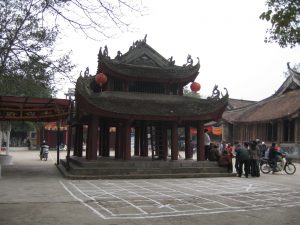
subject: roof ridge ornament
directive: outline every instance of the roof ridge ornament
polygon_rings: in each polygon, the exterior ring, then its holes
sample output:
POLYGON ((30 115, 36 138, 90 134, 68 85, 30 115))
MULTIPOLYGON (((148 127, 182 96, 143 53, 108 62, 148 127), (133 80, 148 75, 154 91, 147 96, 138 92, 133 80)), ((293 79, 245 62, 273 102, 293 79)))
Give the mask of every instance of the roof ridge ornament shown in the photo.
POLYGON ((227 92, 224 94, 223 93, 219 91, 218 86, 219 85, 215 85, 213 89, 212 94, 209 98, 208 96, 208 99, 219 100, 222 98, 228 98, 229 94, 228 96, 228 92, 227 88, 225 88, 223 89, 227 92))
POLYGON ((118 49, 117 54, 115 58, 116 60, 120 60, 123 54, 122 54, 120 50, 119 51, 118 49))
POLYGON ((138 40, 134 42, 133 43, 131 47, 130 45, 129 51, 135 49, 137 47, 145 45, 147 40, 147 33, 142 40, 138 40))
POLYGON ((106 44, 103 51, 103 54, 106 58, 108 55, 108 49, 106 44))
POLYGON ((102 56, 108 58, 110 58, 108 54, 108 50, 107 45, 105 45, 102 53, 102 47, 100 47, 99 51, 98 56, 102 56))
POLYGON ((290 62, 287 62, 287 64, 288 70, 289 70, 298 75, 300 75, 300 72, 299 72, 295 70, 290 67, 290 62))
POLYGON ((86 69, 84 73, 84 77, 88 77, 90 75, 89 72, 89 67, 86 67, 86 69))
POLYGON ((170 66, 174 66, 175 64, 175 60, 173 60, 173 56, 171 56, 168 60, 169 63, 167 64, 170 66))
POLYGON ((147 38, 147 34, 145 34, 144 39, 141 41, 144 43, 146 43, 147 38))
MULTIPOLYGON (((188 54, 187 59, 187 60, 186 64, 183 64, 183 67, 192 67, 193 65, 193 60, 190 54, 188 54)), ((200 62, 199 59, 199 57, 197 57, 198 61, 198 64, 200 62)))

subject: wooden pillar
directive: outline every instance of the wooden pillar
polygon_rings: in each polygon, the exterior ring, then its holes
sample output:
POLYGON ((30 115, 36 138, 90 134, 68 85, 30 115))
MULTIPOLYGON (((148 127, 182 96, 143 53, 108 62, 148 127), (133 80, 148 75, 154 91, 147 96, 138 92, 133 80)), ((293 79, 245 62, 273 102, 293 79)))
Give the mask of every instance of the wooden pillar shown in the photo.
POLYGON ((70 155, 72 140, 72 127, 73 126, 69 125, 68 129, 68 133, 67 140, 68 138, 67 147, 67 157, 66 155, 67 161, 70 157, 70 155))
POLYGON ((88 129, 89 125, 89 122, 87 125, 86 138, 84 141, 85 141, 86 149, 85 148, 86 152, 87 155, 87 150, 89 145, 89 141, 88 143, 90 133, 88 131, 89 127, 88 129))
POLYGON ((170 84, 168 83, 169 84, 165 84, 165 94, 170 95, 170 84))
POLYGON ((190 126, 185 126, 185 159, 191 159, 193 156, 193 149, 191 147, 191 137, 190 126))
MULTIPOLYGON (((55 164, 59 165, 60 157, 60 152, 59 148, 61 140, 60 139, 60 129, 61 121, 57 121, 56 126, 57 124, 57 132, 56 130, 57 138, 57 147, 56 145, 57 151, 57 163, 55 164)), ((9 148, 9 145, 8 146, 9 148)))
POLYGON ((124 160, 130 160, 131 158, 131 137, 130 133, 131 133, 130 121, 125 121, 123 125, 122 134, 123 132, 122 138, 124 153, 124 160))
POLYGON ((119 123, 116 128, 116 132, 115 145, 115 159, 122 159, 123 157, 122 153, 121 138, 121 126, 119 123))
POLYGON ((288 132, 287 137, 287 141, 290 142, 291 141, 290 137, 291 139, 291 128, 290 130, 291 126, 291 123, 289 118, 288 121, 288 126, 287 131, 288 129, 287 134, 288 132))
POLYGON ((178 127, 176 122, 174 122, 172 123, 171 134, 171 160, 178 160, 178 152, 179 154, 178 149, 178 127))
POLYGON ((202 122, 198 122, 197 127, 197 161, 203 161, 205 160, 205 156, 204 141, 204 127, 202 122))
POLYGON ((144 124, 142 124, 141 129, 141 133, 140 146, 141 156, 147 157, 148 155, 148 143, 147 130, 147 126, 144 124))
POLYGON ((167 132, 168 130, 166 126, 162 126, 162 131, 163 147, 163 160, 167 161, 165 160, 167 160, 168 152, 168 137, 167 132))
POLYGON ((103 138, 104 137, 103 132, 104 128, 103 130, 103 126, 100 125, 99 134, 99 147, 98 145, 99 149, 98 155, 101 156, 102 156, 103 152, 103 143, 102 142, 104 141, 103 138))
MULTIPOLYGON (((79 141, 78 134, 78 125, 76 125, 75 128, 74 141, 73 139, 74 143, 74 148, 73 155, 76 156, 78 155, 78 139, 79 141)), ((70 142, 69 143, 70 145, 70 142)))
POLYGON ((178 87, 179 91, 178 89, 178 94, 181 96, 183 96, 183 85, 181 84, 180 83, 178 87))
POLYGON ((99 155, 102 156, 103 156, 104 151, 105 135, 105 126, 106 125, 102 124, 100 130, 100 136, 99 149, 100 147, 99 151, 99 155))
POLYGON ((141 130, 139 126, 137 126, 135 127, 135 131, 134 146, 134 154, 135 156, 139 156, 140 154, 140 144, 141 134, 141 130))
POLYGON ((284 135, 283 131, 284 127, 283 123, 284 125, 283 119, 282 119, 278 121, 277 126, 277 140, 273 140, 277 142, 275 143, 279 143, 278 144, 284 141, 284 135))
POLYGON ((82 157, 83 147, 83 126, 82 124, 78 124, 77 126, 76 124, 75 131, 75 137, 74 152, 74 156, 82 157))
POLYGON ((140 156, 145 156, 144 149, 144 135, 145 131, 143 130, 145 130, 144 125, 145 124, 141 123, 140 130, 140 156))
POLYGON ((104 157, 108 157, 110 156, 109 145, 109 127, 106 123, 106 125, 104 125, 103 130, 104 128, 103 135, 104 136, 103 139, 102 152, 102 156, 104 157))
POLYGON ((295 121, 295 128, 294 132, 295 136, 295 140, 294 141, 295 143, 300 142, 300 117, 298 118, 296 118, 295 121))
POLYGON ((90 120, 88 124, 88 136, 86 154, 86 159, 89 160, 97 160, 97 155, 98 131, 98 127, 99 121, 98 117, 93 115, 90 120))

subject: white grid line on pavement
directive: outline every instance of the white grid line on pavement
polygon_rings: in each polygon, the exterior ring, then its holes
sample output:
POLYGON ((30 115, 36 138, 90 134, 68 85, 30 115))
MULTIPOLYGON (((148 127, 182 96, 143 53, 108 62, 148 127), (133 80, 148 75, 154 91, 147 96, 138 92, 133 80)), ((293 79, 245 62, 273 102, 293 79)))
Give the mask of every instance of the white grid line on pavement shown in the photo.
POLYGON ((136 206, 130 202, 122 198, 115 195, 116 194, 111 194, 108 192, 104 190, 96 185, 89 181, 87 181, 87 183, 94 187, 98 190, 103 191, 115 198, 116 198, 126 203, 134 208, 135 208, 139 211, 144 214, 147 214, 147 212, 146 212, 142 209, 141 208, 136 206))
POLYGON ((182 180, 160 180, 157 182, 154 180, 147 181, 143 180, 93 181, 71 181, 70 183, 77 191, 91 200, 90 202, 81 200, 81 198, 71 191, 65 188, 72 196, 94 211, 98 211, 92 204, 99 206, 103 210, 98 212, 99 216, 104 219, 127 219, 150 218, 181 216, 218 213, 223 213, 264 209, 271 208, 276 206, 287 207, 300 206, 300 194, 298 190, 292 190, 282 185, 274 184, 255 179, 250 181, 243 179, 231 178, 233 179, 208 179, 202 180, 198 179, 182 180), (132 208, 139 209, 136 213, 132 208), (209 190, 210 194, 204 193, 209 190), (204 192, 198 189, 205 189, 204 192))

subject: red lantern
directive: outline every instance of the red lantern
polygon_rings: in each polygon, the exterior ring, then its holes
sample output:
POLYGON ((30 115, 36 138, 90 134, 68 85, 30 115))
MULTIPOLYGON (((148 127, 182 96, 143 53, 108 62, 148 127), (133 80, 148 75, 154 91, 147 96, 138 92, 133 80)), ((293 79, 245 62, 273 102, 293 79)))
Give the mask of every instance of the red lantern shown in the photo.
POLYGON ((194 92, 198 92, 200 90, 201 86, 199 83, 195 82, 193 82, 190 86, 191 90, 194 92))
POLYGON ((101 85, 106 83, 107 81, 107 76, 103 73, 98 73, 95 77, 95 79, 96 83, 101 85))

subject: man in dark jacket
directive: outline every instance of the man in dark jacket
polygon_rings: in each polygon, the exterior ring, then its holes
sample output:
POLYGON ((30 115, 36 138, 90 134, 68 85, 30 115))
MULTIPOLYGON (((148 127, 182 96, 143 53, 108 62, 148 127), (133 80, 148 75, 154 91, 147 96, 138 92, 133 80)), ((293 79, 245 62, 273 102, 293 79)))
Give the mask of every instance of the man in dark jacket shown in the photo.
POLYGON ((252 177, 258 177, 260 176, 259 167, 259 162, 258 164, 259 156, 259 148, 256 141, 251 141, 253 142, 250 142, 249 150, 250 160, 250 172, 252 177))
POLYGON ((250 163, 250 158, 248 148, 248 143, 245 142, 244 145, 239 147, 236 152, 236 160, 238 160, 238 176, 241 177, 242 175, 242 171, 244 166, 244 170, 246 178, 248 178, 250 163))
POLYGON ((277 151, 275 147, 275 143, 272 143, 272 144, 269 151, 269 161, 272 168, 272 172, 273 170, 272 174, 274 174, 276 172, 277 162, 278 156, 282 156, 282 154, 278 151, 277 151))

